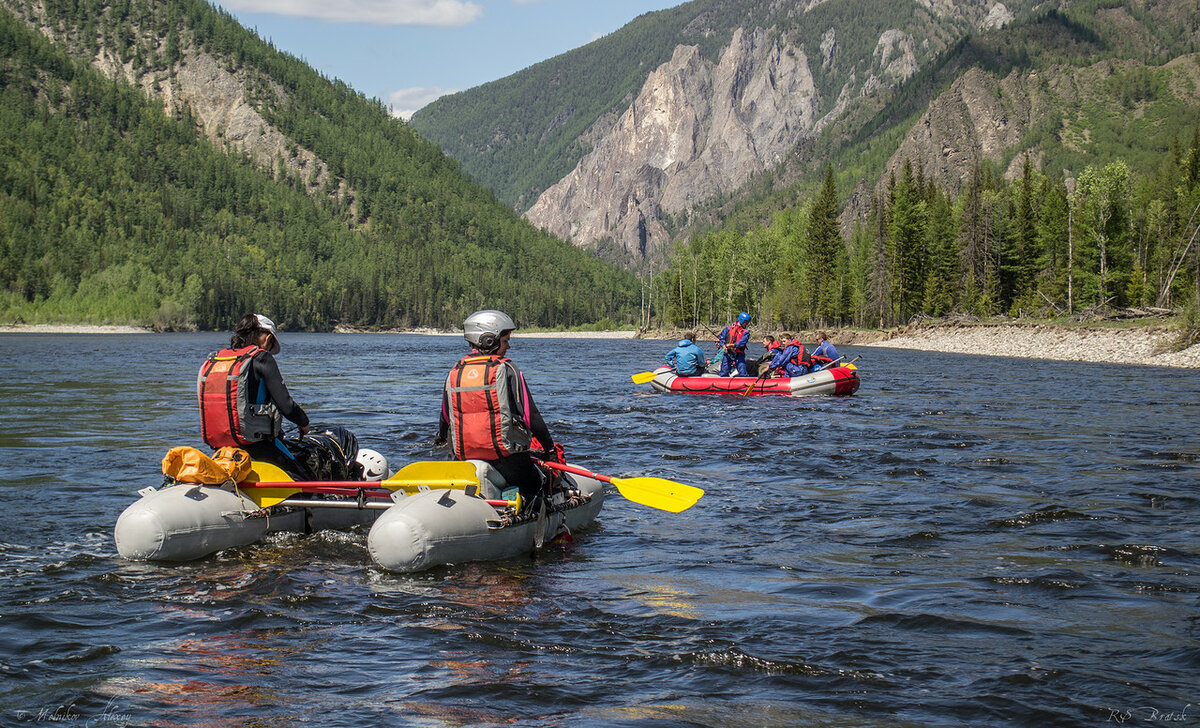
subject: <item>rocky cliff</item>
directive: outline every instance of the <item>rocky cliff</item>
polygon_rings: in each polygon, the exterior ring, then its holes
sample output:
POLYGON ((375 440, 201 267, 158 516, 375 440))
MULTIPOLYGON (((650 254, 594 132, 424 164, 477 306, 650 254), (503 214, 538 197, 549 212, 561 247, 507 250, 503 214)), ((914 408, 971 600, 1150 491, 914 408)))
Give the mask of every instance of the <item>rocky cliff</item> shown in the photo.
MULTIPOLYGON (((802 139, 815 135, 825 123, 836 117, 855 94, 865 95, 910 77, 917 69, 913 38, 893 29, 879 36, 871 70, 860 83, 851 76, 831 110, 819 116, 820 99, 806 53, 777 32, 760 28, 750 32, 738 28, 716 64, 704 59, 697 46, 678 46, 671 60, 650 74, 635 100, 611 129, 565 178, 545 191, 525 215, 531 222, 578 245, 589 245, 609 237, 631 255, 641 258, 670 239, 664 219, 684 214, 697 204, 735 191, 757 174, 777 165, 802 139)), ((827 63, 837 44, 834 32, 826 33, 817 63, 827 63)))

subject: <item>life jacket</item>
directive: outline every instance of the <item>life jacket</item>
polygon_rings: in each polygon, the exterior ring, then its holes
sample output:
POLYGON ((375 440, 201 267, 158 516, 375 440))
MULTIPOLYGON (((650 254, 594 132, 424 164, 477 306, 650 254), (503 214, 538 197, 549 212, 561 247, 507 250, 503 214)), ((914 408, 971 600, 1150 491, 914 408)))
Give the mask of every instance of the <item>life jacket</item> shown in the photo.
POLYGON ((257 346, 252 345, 238 349, 223 349, 210 355, 201 366, 197 381, 198 400, 201 414, 201 434, 204 441, 213 448, 235 447, 274 439, 282 435, 282 417, 274 404, 267 402, 265 383, 260 381, 256 392, 250 392, 249 378, 254 357, 266 351, 257 346))
POLYGON ((771 343, 768 348, 768 352, 777 352, 784 347, 783 346, 782 343, 777 340, 771 343))
MULTIPOLYGON (((726 341, 727 344, 734 344, 736 352, 742 352, 745 348, 736 344, 749 329, 741 326, 735 323, 728 326, 726 330, 728 337, 726 341)), ((717 344, 721 345, 719 338, 717 344)))
POLYGON ((789 344, 797 347, 798 349, 797 353, 792 358, 792 363, 797 366, 810 367, 812 363, 811 359, 807 354, 803 345, 797 338, 789 344))
POLYGON ((449 403, 448 415, 452 447, 456 458, 463 460, 472 459, 491 460, 530 450, 532 438, 522 413, 511 411, 510 380, 505 371, 509 360, 498 356, 472 354, 460 360, 450 371, 445 385, 449 403))
POLYGON ((211 457, 191 446, 181 446, 170 449, 161 462, 164 476, 177 482, 213 485, 221 485, 227 482, 240 483, 248 475, 253 466, 249 454, 243 450, 230 447, 222 447, 211 457))

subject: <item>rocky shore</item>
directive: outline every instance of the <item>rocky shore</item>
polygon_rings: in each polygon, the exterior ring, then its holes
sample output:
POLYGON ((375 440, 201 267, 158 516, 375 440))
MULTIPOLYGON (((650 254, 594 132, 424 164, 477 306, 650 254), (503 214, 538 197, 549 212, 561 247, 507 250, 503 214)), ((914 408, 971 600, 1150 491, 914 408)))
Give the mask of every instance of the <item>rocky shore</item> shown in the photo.
POLYGON ((997 356, 1016 356, 1038 359, 1200 368, 1200 345, 1195 345, 1178 352, 1170 351, 1171 345, 1179 336, 1179 331, 1162 327, 1116 328, 1072 328, 1048 326, 1004 324, 1000 325, 938 326, 898 332, 885 340, 863 345, 877 347, 903 348, 942 352, 997 356))

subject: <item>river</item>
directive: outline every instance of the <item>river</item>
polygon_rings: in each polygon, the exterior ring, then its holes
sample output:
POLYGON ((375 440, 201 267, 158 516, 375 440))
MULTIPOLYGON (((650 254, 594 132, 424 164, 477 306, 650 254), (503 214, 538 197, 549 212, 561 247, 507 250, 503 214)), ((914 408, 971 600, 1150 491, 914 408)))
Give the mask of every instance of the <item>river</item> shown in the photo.
MULTIPOLYGON (((798 398, 666 395, 632 383, 629 374, 654 368, 669 342, 518 337, 509 355, 525 372, 538 404, 571 462, 610 476, 659 476, 705 488, 704 499, 679 515, 648 509, 610 493, 598 521, 571 544, 519 559, 396 575, 372 565, 363 532, 286 535, 185 565, 130 563, 116 555, 112 526, 140 488, 161 482, 159 462, 169 446, 199 443, 194 384, 201 357, 228 340, 221 334, 107 335, 0 335, 7 371, 0 384, 0 723, 155 726, 713 726, 1072 726, 1200 724, 1200 494, 1200 377, 1190 370, 1052 362, 848 347, 842 353, 860 354, 861 389, 855 396, 798 398)), ((344 423, 396 465, 447 455, 432 446, 443 373, 465 348, 455 336, 284 334, 280 366, 293 393, 317 423, 344 423)))

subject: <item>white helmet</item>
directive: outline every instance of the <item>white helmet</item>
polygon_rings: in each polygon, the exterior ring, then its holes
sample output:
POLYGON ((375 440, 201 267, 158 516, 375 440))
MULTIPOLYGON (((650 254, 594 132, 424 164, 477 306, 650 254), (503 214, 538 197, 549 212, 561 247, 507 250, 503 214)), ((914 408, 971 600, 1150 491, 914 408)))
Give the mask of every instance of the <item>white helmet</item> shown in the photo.
POLYGON ((363 473, 363 479, 367 481, 381 481, 387 477, 388 473, 388 464, 386 458, 380 453, 371 449, 359 449, 356 460, 362 467, 363 473))
POLYGON ((517 328, 512 318, 500 311, 488 309, 475 312, 466 318, 463 325, 464 331, 464 338, 470 343, 485 352, 495 350, 502 335, 517 328))

